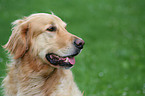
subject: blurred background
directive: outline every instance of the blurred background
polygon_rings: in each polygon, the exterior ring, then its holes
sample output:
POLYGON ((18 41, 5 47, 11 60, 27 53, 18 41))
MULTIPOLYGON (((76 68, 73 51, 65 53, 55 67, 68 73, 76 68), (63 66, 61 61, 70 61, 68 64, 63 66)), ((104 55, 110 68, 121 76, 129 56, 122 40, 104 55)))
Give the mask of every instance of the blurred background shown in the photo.
MULTIPOLYGON (((48 13, 53 12, 68 24, 67 29, 70 32, 84 39, 86 43, 82 52, 79 56, 76 57, 76 62, 75 66, 71 70, 73 71, 76 82, 82 92, 84 91, 84 96, 145 96, 145 0, 0 0, 0 45, 4 45, 8 40, 11 33, 11 22, 24 16, 28 16, 33 13, 39 13, 43 12, 48 13)), ((6 74, 6 63, 8 60, 6 53, 2 47, 0 47, 0 83, 6 74)), ((2 96, 1 91, 0 96, 2 96)))

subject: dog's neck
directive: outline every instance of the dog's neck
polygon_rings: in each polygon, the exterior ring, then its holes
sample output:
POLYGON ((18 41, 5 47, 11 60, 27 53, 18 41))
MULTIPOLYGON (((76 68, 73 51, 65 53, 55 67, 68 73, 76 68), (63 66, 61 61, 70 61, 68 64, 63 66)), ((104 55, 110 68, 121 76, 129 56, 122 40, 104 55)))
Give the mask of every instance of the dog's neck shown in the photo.
POLYGON ((60 78, 65 78, 66 74, 66 72, 64 72, 69 70, 57 69, 52 67, 48 64, 42 63, 42 60, 38 57, 33 57, 33 60, 31 56, 32 55, 25 54, 25 56, 24 57, 19 59, 19 60, 16 61, 20 63, 16 63, 21 65, 17 65, 19 71, 18 71, 19 73, 22 77, 18 78, 20 81, 26 79, 25 83, 26 85, 26 82, 30 83, 29 80, 30 82, 31 80, 31 84, 27 86, 39 86, 36 88, 39 88, 44 91, 47 96, 48 96, 55 90, 57 86, 55 86, 60 84, 60 78), (26 76, 22 76, 23 74, 26 76), (25 62, 26 61, 28 62, 25 62))
MULTIPOLYGON (((26 53, 23 57, 24 58, 21 58, 17 61, 22 63, 20 63, 22 67, 28 67, 26 68, 34 72, 39 73, 39 77, 41 73, 41 76, 45 78, 46 77, 47 79, 50 75, 54 74, 54 70, 56 70, 56 68, 52 67, 48 64, 44 63, 42 59, 41 60, 38 56, 32 57, 34 56, 30 55, 30 53, 26 53)), ((29 73, 31 73, 30 71, 29 73)))

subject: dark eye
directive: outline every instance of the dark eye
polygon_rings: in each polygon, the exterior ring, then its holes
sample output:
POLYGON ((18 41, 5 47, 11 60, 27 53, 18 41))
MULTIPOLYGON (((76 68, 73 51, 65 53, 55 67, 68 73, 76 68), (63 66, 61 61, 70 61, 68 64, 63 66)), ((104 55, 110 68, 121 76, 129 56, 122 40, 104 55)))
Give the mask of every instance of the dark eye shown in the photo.
POLYGON ((52 31, 50 32, 56 31, 56 27, 54 26, 50 26, 52 27, 47 28, 47 31, 52 31))

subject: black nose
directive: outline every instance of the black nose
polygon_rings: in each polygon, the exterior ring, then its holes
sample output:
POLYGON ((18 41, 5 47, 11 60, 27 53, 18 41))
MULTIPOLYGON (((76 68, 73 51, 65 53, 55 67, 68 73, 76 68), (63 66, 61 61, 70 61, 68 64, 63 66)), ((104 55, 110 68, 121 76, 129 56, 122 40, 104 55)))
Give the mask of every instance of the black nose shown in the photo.
POLYGON ((74 44, 77 48, 82 49, 85 42, 81 39, 75 39, 74 42, 74 44))

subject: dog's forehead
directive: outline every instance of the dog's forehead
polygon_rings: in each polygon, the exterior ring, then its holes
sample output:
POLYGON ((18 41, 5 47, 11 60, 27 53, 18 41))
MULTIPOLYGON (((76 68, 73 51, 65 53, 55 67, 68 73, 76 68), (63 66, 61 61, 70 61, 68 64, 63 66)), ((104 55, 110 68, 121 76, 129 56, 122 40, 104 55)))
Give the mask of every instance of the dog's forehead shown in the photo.
POLYGON ((52 16, 51 22, 55 24, 59 24, 64 26, 68 25, 63 21, 62 20, 62 19, 55 15, 49 15, 52 16))
POLYGON ((30 22, 35 22, 41 24, 39 23, 44 24, 55 24, 53 25, 57 24, 61 25, 66 26, 66 23, 59 18, 58 16, 50 14, 44 14, 40 13, 38 14, 34 14, 28 17, 28 20, 32 21, 30 22))

